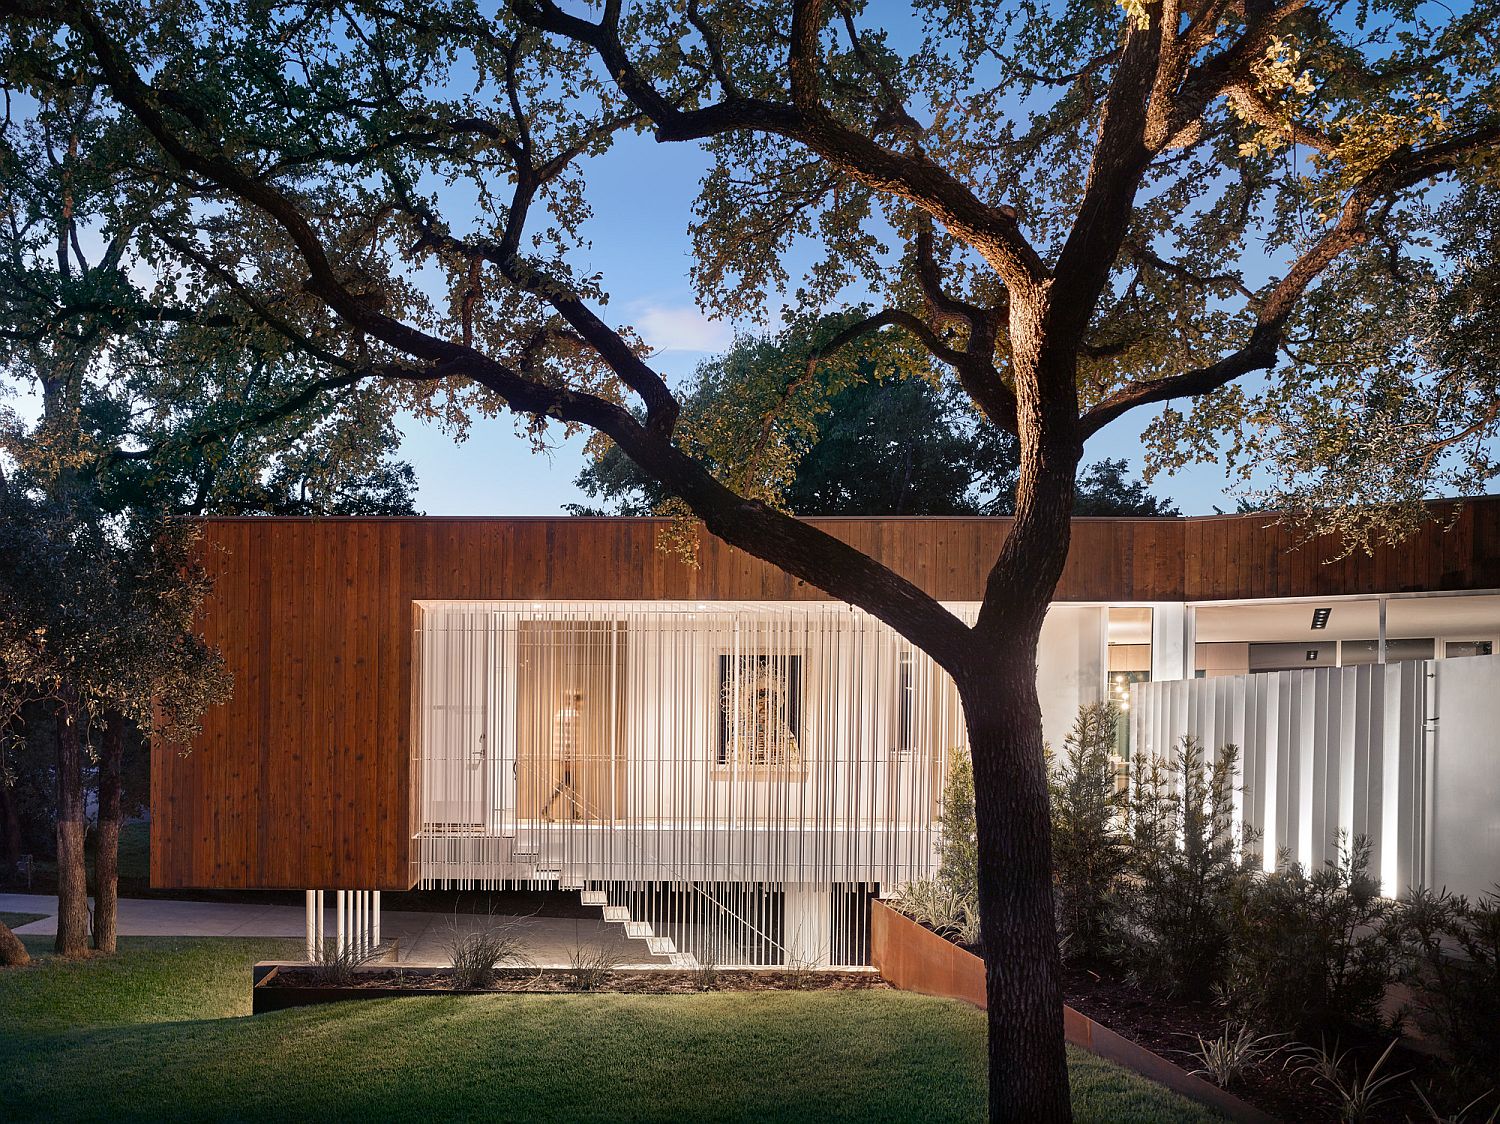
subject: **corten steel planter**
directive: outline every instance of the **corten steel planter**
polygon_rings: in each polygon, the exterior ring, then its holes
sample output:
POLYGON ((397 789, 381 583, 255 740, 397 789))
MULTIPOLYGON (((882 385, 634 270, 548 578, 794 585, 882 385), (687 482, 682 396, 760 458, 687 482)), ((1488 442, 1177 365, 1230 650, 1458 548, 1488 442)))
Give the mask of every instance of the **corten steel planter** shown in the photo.
MULTIPOLYGON (((874 968, 894 987, 923 994, 958 999, 982 1008, 986 1006, 984 964, 978 957, 877 900, 872 902, 871 929, 871 952, 874 968)), ((1063 1011, 1066 1041, 1145 1077, 1215 1110, 1242 1124, 1275 1124, 1275 1118, 1065 1005, 1063 1011)))

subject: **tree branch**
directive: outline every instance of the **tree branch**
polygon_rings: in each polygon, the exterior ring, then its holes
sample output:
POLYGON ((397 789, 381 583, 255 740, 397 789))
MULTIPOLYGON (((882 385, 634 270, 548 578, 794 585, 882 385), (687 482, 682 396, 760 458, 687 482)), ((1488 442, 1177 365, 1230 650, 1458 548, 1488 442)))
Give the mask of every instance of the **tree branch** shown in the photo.
MULTIPOLYGON (((956 669, 965 655, 971 632, 963 623, 912 582, 826 532, 731 491, 673 443, 665 433, 643 426, 626 408, 592 394, 534 381, 475 349, 440 338, 386 316, 347 288, 330 264, 325 246, 297 206, 277 189, 248 175, 220 152, 200 153, 174 133, 156 106, 149 89, 125 60, 102 26, 85 7, 72 6, 70 17, 86 36, 118 102, 134 115, 178 164, 264 211, 287 232, 311 273, 307 287, 347 324, 422 362, 427 378, 468 377, 498 395, 511 410, 588 426, 607 435, 628 456, 680 497, 714 535, 840 599, 859 605, 927 650, 943 667, 956 669)), ((618 336, 611 354, 628 347, 618 336)), ((596 319, 597 331, 611 331, 596 319)))
POLYGON ((1291 267, 1286 276, 1258 301, 1257 322, 1246 344, 1230 355, 1206 366, 1164 378, 1136 381, 1111 394, 1086 412, 1080 422, 1085 439, 1136 406, 1209 393, 1252 371, 1272 367, 1287 322, 1303 294, 1336 258, 1371 237, 1365 218, 1378 201, 1426 179, 1454 170, 1463 158, 1500 144, 1500 119, 1419 150, 1400 149, 1388 156, 1350 192, 1337 220, 1291 267))
MULTIPOLYGON (((592 46, 623 93, 652 121, 660 141, 696 140, 743 130, 763 130, 802 143, 865 187, 908 200, 930 214, 987 259, 1013 291, 1043 284, 1051 274, 1021 232, 1015 216, 983 202, 951 173, 919 152, 895 153, 840 122, 812 98, 817 88, 816 75, 795 59, 797 37, 807 40, 807 28, 822 6, 799 5, 801 20, 793 34, 795 73, 790 75, 794 105, 730 94, 715 104, 684 111, 667 101, 629 57, 620 39, 617 22, 606 13, 598 25, 565 13, 551 0, 517 0, 514 6, 519 17, 531 26, 592 46)), ((801 51, 816 50, 816 35, 811 47, 804 43, 801 51)))

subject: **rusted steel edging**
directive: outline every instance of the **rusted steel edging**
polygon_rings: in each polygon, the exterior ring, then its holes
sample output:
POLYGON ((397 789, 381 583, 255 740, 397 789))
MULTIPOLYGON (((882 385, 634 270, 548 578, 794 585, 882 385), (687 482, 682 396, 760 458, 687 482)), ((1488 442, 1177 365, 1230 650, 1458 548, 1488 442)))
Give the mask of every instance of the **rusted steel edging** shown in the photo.
MULTIPOLYGON (((916 993, 958 999, 984 1009, 986 1004, 983 960, 877 900, 872 902, 871 949, 873 967, 894 987, 916 993)), ((1065 1005, 1063 1011, 1066 1041, 1132 1071, 1201 1104, 1217 1110, 1239 1124, 1275 1124, 1277 1119, 1065 1005)))

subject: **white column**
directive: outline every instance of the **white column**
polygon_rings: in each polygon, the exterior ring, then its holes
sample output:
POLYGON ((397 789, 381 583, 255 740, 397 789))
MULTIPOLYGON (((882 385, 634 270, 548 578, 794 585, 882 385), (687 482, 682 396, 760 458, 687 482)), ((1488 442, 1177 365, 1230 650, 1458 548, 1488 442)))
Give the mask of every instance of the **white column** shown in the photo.
POLYGON ((789 884, 784 887, 784 942, 789 962, 825 968, 831 961, 831 895, 829 886, 821 884, 789 884))
POLYGON ((1377 650, 1377 663, 1384 665, 1387 661, 1387 598, 1381 595, 1378 599, 1378 627, 1377 650))
POLYGON ((1084 612, 1080 625, 1079 651, 1080 661, 1080 704, 1095 704, 1109 699, 1108 606, 1093 606, 1084 612))
POLYGON ((308 889, 305 894, 305 901, 306 959, 310 962, 315 961, 318 947, 317 920, 316 910, 318 905, 316 892, 308 889))
POLYGON ((346 891, 336 890, 335 929, 336 950, 342 955, 347 946, 346 891))
POLYGON ((1151 680, 1158 681, 1192 679, 1196 677, 1196 635, 1194 607, 1184 603, 1168 602, 1152 604, 1152 657, 1151 680))
POLYGON ((381 891, 372 891, 372 940, 373 946, 378 947, 381 942, 381 891))

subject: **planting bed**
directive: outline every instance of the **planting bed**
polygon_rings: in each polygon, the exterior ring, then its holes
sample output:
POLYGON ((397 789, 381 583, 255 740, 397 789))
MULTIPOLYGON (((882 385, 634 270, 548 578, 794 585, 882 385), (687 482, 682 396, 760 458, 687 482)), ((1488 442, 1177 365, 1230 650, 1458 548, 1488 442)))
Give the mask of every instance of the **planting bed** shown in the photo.
MULTIPOLYGON (((1185 1001, 1157 991, 1145 992, 1124 979, 1111 978, 1096 972, 1073 969, 1064 973, 1064 1004, 1100 1025, 1190 1072, 1201 1064, 1189 1055, 1198 1048, 1197 1036, 1209 1042, 1224 1033, 1226 1015, 1214 1004, 1185 1001)), ((1284 1049, 1248 1070, 1244 1078, 1230 1085, 1227 1091, 1255 1108, 1278 1119, 1299 1124, 1336 1124, 1346 1119, 1336 1098, 1308 1075, 1296 1072, 1284 1049)), ((1441 1059, 1401 1044, 1391 1053, 1380 1073, 1404 1075, 1384 1088, 1386 1098, 1361 1118, 1369 1124, 1402 1124, 1432 1118, 1415 1090, 1421 1086, 1440 1111, 1456 1114, 1461 1104, 1449 1104, 1447 1069, 1441 1059)), ((1361 1074, 1379 1057, 1390 1038, 1373 1038, 1363 1041, 1348 1040, 1327 1044, 1358 1049, 1361 1074)), ((926 932, 978 958, 978 951, 914 921, 926 932)), ((1476 1115, 1482 1122, 1494 1108, 1499 1090, 1476 1115)))
MULTIPOLYGON (((629 994, 693 994, 708 991, 840 991, 886 989, 891 986, 874 972, 829 970, 795 972, 760 969, 718 969, 710 979, 706 973, 687 970, 611 970, 587 987, 574 971, 556 968, 536 969, 498 968, 494 987, 460 994, 558 994, 582 992, 629 994)), ((331 985, 315 967, 295 964, 257 965, 252 1007, 256 1013, 338 1001, 454 993, 449 969, 382 967, 358 968, 351 984, 331 985)))

